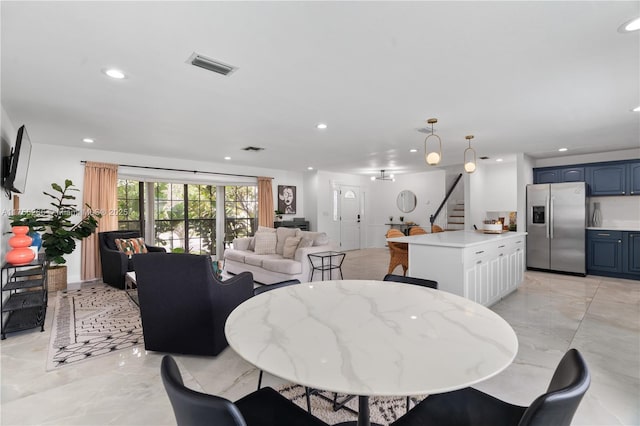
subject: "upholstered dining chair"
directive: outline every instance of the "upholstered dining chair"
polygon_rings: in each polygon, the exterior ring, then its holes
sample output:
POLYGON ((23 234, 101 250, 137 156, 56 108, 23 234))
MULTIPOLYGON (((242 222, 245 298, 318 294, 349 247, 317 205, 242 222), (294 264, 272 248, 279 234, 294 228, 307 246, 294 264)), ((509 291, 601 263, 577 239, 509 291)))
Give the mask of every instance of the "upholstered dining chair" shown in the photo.
MULTIPOLYGON (((388 272, 390 275, 398 265, 401 265, 403 269, 403 275, 407 275, 406 274, 408 267, 408 244, 406 243, 387 242, 389 248, 390 254, 390 262, 388 272)), ((390 238, 403 237, 405 236, 402 232, 396 229, 389 229, 386 234, 386 238, 390 238)))
POLYGON ((390 426, 415 426, 422 425, 455 426, 478 425, 505 426, 569 426, 580 403, 590 384, 590 374, 583 356, 575 349, 570 349, 563 357, 556 369, 546 393, 536 398, 529 407, 518 406, 503 401, 472 388, 467 388, 442 394, 431 395, 421 402, 390 426))
POLYGON ((437 225, 432 225, 431 230, 432 233, 444 232, 443 228, 437 225))
POLYGON ((418 235, 427 234, 427 231, 423 228, 419 226, 413 226, 409 228, 409 235, 411 236, 418 235))
POLYGON ((220 282, 215 276, 210 256, 179 253, 149 253, 133 255, 133 261, 135 269, 145 348, 152 351, 183 354, 215 356, 228 346, 224 330, 225 322, 231 311, 253 295, 253 275, 249 272, 243 272, 229 279, 220 282))
POLYGON ((403 283, 409 284, 418 285, 430 288, 437 289, 438 285, 437 281, 430 280, 426 279, 390 274, 386 274, 382 281, 387 281, 403 283))
POLYGON ((161 364, 161 378, 173 409, 176 420, 178 426, 281 426, 285 425, 308 426, 328 426, 326 423, 308 413, 270 387, 263 388, 247 395, 234 403, 222 397, 199 392, 186 387, 183 382, 182 377, 176 362, 170 355, 164 355, 161 364))

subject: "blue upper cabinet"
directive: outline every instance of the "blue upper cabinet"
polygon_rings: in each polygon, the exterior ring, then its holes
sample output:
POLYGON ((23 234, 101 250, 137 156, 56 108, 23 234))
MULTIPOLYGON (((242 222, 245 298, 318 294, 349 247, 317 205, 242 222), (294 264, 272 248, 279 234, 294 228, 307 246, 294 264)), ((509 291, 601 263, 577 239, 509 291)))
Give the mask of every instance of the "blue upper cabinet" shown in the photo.
POLYGON ((630 195, 640 195, 640 161, 635 163, 630 163, 627 165, 628 169, 627 184, 627 188, 630 195))
POLYGON ((559 182, 558 177, 559 179, 559 169, 553 169, 549 170, 547 169, 539 169, 534 171, 534 183, 539 184, 551 183, 555 183, 559 182))
POLYGON ((585 182, 584 170, 585 171, 584 167, 572 167, 570 168, 563 168, 559 170, 560 174, 560 178, 559 182, 585 182))
POLYGON ((538 184, 572 182, 581 182, 585 181, 585 167, 562 167, 560 168, 542 168, 534 169, 534 183, 538 184))
POLYGON ((596 165, 587 167, 588 177, 588 182, 590 186, 590 196, 617 195, 627 195, 626 186, 627 164, 621 164, 616 164, 596 165))

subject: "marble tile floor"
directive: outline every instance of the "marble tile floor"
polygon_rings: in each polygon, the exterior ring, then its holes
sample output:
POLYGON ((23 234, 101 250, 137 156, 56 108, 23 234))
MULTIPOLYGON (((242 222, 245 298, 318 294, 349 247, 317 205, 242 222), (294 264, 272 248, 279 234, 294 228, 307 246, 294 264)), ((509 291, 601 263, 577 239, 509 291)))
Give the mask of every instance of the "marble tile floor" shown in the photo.
MULTIPOLYGON (((510 402, 527 405, 537 396, 545 391, 555 367, 567 348, 576 347, 584 354, 592 374, 592 384, 574 419, 573 425, 640 425, 640 282, 591 276, 584 278, 538 272, 526 272, 524 285, 491 308, 512 324, 519 338, 519 351, 514 363, 499 375, 475 387, 510 402)), ((11 335, 0 343, 1 364, 0 425, 172 425, 175 421, 159 375, 159 367, 162 354, 145 351, 141 346, 50 372, 45 371, 45 360, 53 315, 53 297, 51 297, 44 333, 36 329, 11 335)), ((188 386, 234 400, 256 389, 257 370, 228 348, 217 357, 176 356, 188 386)), ((343 268, 345 279, 381 279, 387 271, 389 252, 385 249, 367 249, 348 252, 343 268)), ((265 374, 265 385, 277 386, 283 382, 277 378, 265 374)))

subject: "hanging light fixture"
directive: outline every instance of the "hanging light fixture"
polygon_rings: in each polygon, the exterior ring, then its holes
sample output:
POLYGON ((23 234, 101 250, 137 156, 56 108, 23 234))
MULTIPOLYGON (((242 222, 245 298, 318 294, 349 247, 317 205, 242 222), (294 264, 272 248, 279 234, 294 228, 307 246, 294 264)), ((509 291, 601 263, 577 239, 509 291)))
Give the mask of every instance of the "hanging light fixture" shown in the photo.
POLYGON ((424 141, 425 153, 425 161, 430 165, 437 165, 440 161, 442 157, 442 145, 440 137, 434 133, 433 126, 438 120, 435 118, 431 118, 427 120, 427 124, 431 124, 431 133, 426 137, 424 141), (435 139, 437 139, 438 146, 437 150, 429 151, 428 146, 429 138, 434 138, 433 142, 435 143, 435 139))
POLYGON ((385 171, 383 168, 380 172, 380 176, 371 176, 371 181, 379 180, 388 181, 394 181, 395 183, 395 179, 393 174, 385 175, 385 171))
POLYGON ((471 146, 471 140, 475 137, 472 135, 468 135, 464 137, 468 142, 468 148, 465 149, 464 154, 463 163, 464 161, 464 168, 465 172, 469 173, 473 173, 476 169, 476 154, 475 150, 471 146))

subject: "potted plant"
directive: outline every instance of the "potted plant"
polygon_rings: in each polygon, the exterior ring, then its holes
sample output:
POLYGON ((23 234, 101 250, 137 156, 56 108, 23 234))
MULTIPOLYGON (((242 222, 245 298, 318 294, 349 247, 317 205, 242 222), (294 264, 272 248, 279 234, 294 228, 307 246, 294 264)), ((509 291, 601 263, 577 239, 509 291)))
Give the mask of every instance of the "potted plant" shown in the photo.
POLYGON ((282 221, 284 212, 283 212, 279 210, 275 210, 274 212, 276 221, 282 221))
POLYGON ((42 192, 53 200, 50 204, 53 208, 38 210, 30 215, 23 213, 15 218, 34 229, 42 231, 42 239, 48 271, 48 278, 49 286, 55 290, 66 287, 66 260, 64 256, 73 252, 76 248, 76 243, 92 234, 98 226, 97 218, 103 216, 98 213, 94 213, 89 205, 85 204, 86 210, 79 211, 73 201, 77 198, 70 192, 79 191, 73 184, 71 180, 65 179, 64 187, 52 182, 51 187, 56 193, 42 192), (73 219, 79 215, 80 220, 74 223, 73 219))

